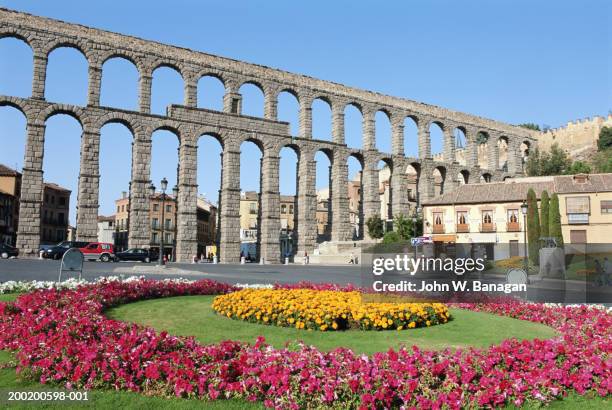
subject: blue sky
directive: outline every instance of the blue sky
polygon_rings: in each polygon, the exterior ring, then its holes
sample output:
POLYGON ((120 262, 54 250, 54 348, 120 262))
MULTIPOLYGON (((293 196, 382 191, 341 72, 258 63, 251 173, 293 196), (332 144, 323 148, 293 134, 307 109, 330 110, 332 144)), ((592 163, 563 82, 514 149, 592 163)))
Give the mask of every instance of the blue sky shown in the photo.
MULTIPOLYGON (((605 113, 612 109, 610 8, 606 1, 536 1, 527 0, 469 1, 320 1, 298 2, 276 1, 238 1, 212 2, 194 1, 148 2, 106 1, 102 2, 21 0, 0 2, 5 7, 212 53, 450 108, 511 123, 532 122, 556 127, 570 120, 605 113)), ((74 120, 59 116, 48 120, 44 166, 46 179, 73 189, 75 203, 79 157, 80 128, 74 120)), ((107 125, 101 132, 101 214, 113 213, 113 200, 126 190, 130 172, 130 133, 120 125, 107 125)), ((84 104, 87 84, 86 62, 77 52, 60 48, 51 57, 48 70, 47 100, 84 104)), ((0 94, 29 96, 31 76, 30 50, 15 40, 4 39, 0 41, 0 94)), ((103 67, 102 104, 126 108, 137 108, 137 72, 129 63, 112 60, 103 67)), ((0 163, 22 167, 25 121, 14 109, 0 108, 0 163)), ((200 163, 198 174, 199 191, 215 200, 219 183, 219 145, 214 141, 202 138, 198 155, 200 163)), ((175 185, 177 137, 161 131, 154 136, 152 178, 156 186, 164 175, 175 185)), ((182 103, 182 78, 170 69, 156 71, 153 86, 153 112, 164 113, 167 103, 182 103)), ((241 185, 244 190, 258 190, 258 149, 251 144, 243 145, 241 185)), ((295 155, 283 150, 281 162, 281 191, 290 194, 295 192, 295 155)), ((316 138, 329 139, 330 129, 329 107, 319 103, 313 110, 313 133, 316 138)), ((199 92, 202 107, 219 107, 223 89, 212 81, 202 82, 199 92)), ((360 146, 360 117, 358 112, 346 112, 347 144, 360 146)), ((254 89, 244 89, 244 113, 262 116, 263 98, 254 89)), ((279 119, 291 121, 293 130, 297 129, 297 103, 284 95, 279 105, 279 119)), ((377 123, 377 146, 384 151, 390 150, 390 127, 382 117, 377 123)), ((318 161, 317 186, 327 186, 327 160, 318 161)), ((414 130, 407 126, 406 152, 415 155, 414 130)), ((439 133, 433 132, 433 151, 441 151, 439 133)), ((356 163, 350 163, 350 173, 357 171, 356 163)))

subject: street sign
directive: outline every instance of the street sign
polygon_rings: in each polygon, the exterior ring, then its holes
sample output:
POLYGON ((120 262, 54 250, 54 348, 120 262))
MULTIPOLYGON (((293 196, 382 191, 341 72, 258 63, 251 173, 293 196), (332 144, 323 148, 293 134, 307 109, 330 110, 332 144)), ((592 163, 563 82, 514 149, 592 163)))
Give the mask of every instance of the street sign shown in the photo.
POLYGON ((69 272, 78 272, 79 274, 78 278, 81 279, 83 268, 84 257, 82 253, 79 249, 75 248, 69 248, 64 254, 62 258, 59 275, 58 282, 61 282, 62 274, 64 271, 69 272))

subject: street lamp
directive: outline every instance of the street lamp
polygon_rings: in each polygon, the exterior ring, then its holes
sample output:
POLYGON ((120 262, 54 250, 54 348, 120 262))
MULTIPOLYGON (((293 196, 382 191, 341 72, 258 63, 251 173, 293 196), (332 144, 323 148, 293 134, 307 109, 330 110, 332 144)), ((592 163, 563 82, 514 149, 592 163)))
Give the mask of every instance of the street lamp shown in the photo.
POLYGON ((523 215, 523 219, 524 241, 524 266, 525 274, 528 275, 527 242, 527 224, 526 220, 528 209, 528 205, 525 199, 521 205, 521 211, 523 215))
MULTIPOLYGON (((412 221, 413 219, 413 234, 416 239, 417 236, 417 225, 419 217, 422 213, 422 209, 420 205, 415 209, 415 211, 413 214, 412 221)), ((417 246, 415 242, 414 249, 414 258, 416 261, 417 257, 417 246)))
POLYGON ((177 216, 178 210, 178 197, 179 189, 177 184, 173 188, 173 194, 175 202, 174 213, 174 225, 173 246, 173 256, 172 260, 176 263, 176 252, 177 232, 177 228, 178 220, 177 216))

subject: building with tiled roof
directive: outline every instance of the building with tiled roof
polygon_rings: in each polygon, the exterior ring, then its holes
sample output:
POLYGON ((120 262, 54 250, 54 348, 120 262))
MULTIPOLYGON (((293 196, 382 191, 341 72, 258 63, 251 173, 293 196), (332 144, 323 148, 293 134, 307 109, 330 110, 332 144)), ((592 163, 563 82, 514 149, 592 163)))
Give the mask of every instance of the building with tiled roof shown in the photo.
POLYGON ((559 197, 562 231, 564 242, 569 244, 598 243, 609 243, 609 234, 612 230, 612 174, 577 175, 533 177, 506 180, 502 182, 462 185, 457 189, 423 202, 424 233, 431 236, 434 242, 443 243, 478 243, 490 245, 499 244, 509 244, 505 248, 509 256, 519 256, 522 252, 522 246, 517 245, 525 242, 524 222, 521 206, 530 188, 534 190, 539 201, 544 190, 551 195, 556 193, 559 197))

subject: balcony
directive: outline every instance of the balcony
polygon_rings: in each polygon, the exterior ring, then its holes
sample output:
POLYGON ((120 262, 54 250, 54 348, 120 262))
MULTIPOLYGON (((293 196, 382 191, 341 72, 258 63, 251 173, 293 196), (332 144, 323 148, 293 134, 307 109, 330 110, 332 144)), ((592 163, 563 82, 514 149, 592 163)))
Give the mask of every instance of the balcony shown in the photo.
POLYGON ((440 225, 433 225, 432 232, 434 234, 441 234, 445 233, 444 225, 442 224, 438 224, 440 225))
MULTIPOLYGON (((151 222, 151 229, 154 230, 160 230, 162 229, 162 225, 163 224, 151 222)), ((175 225, 171 223, 169 224, 165 224, 163 228, 165 232, 166 231, 173 231, 175 227, 175 225)))
POLYGON ((509 232, 520 232, 520 226, 518 222, 507 222, 506 227, 506 231, 509 232))
POLYGON ((482 233, 487 233, 496 232, 496 225, 493 223, 481 223, 479 226, 479 231, 482 233))
POLYGON ((456 227, 456 232, 459 233, 469 233, 470 231, 469 224, 457 224, 456 227))

